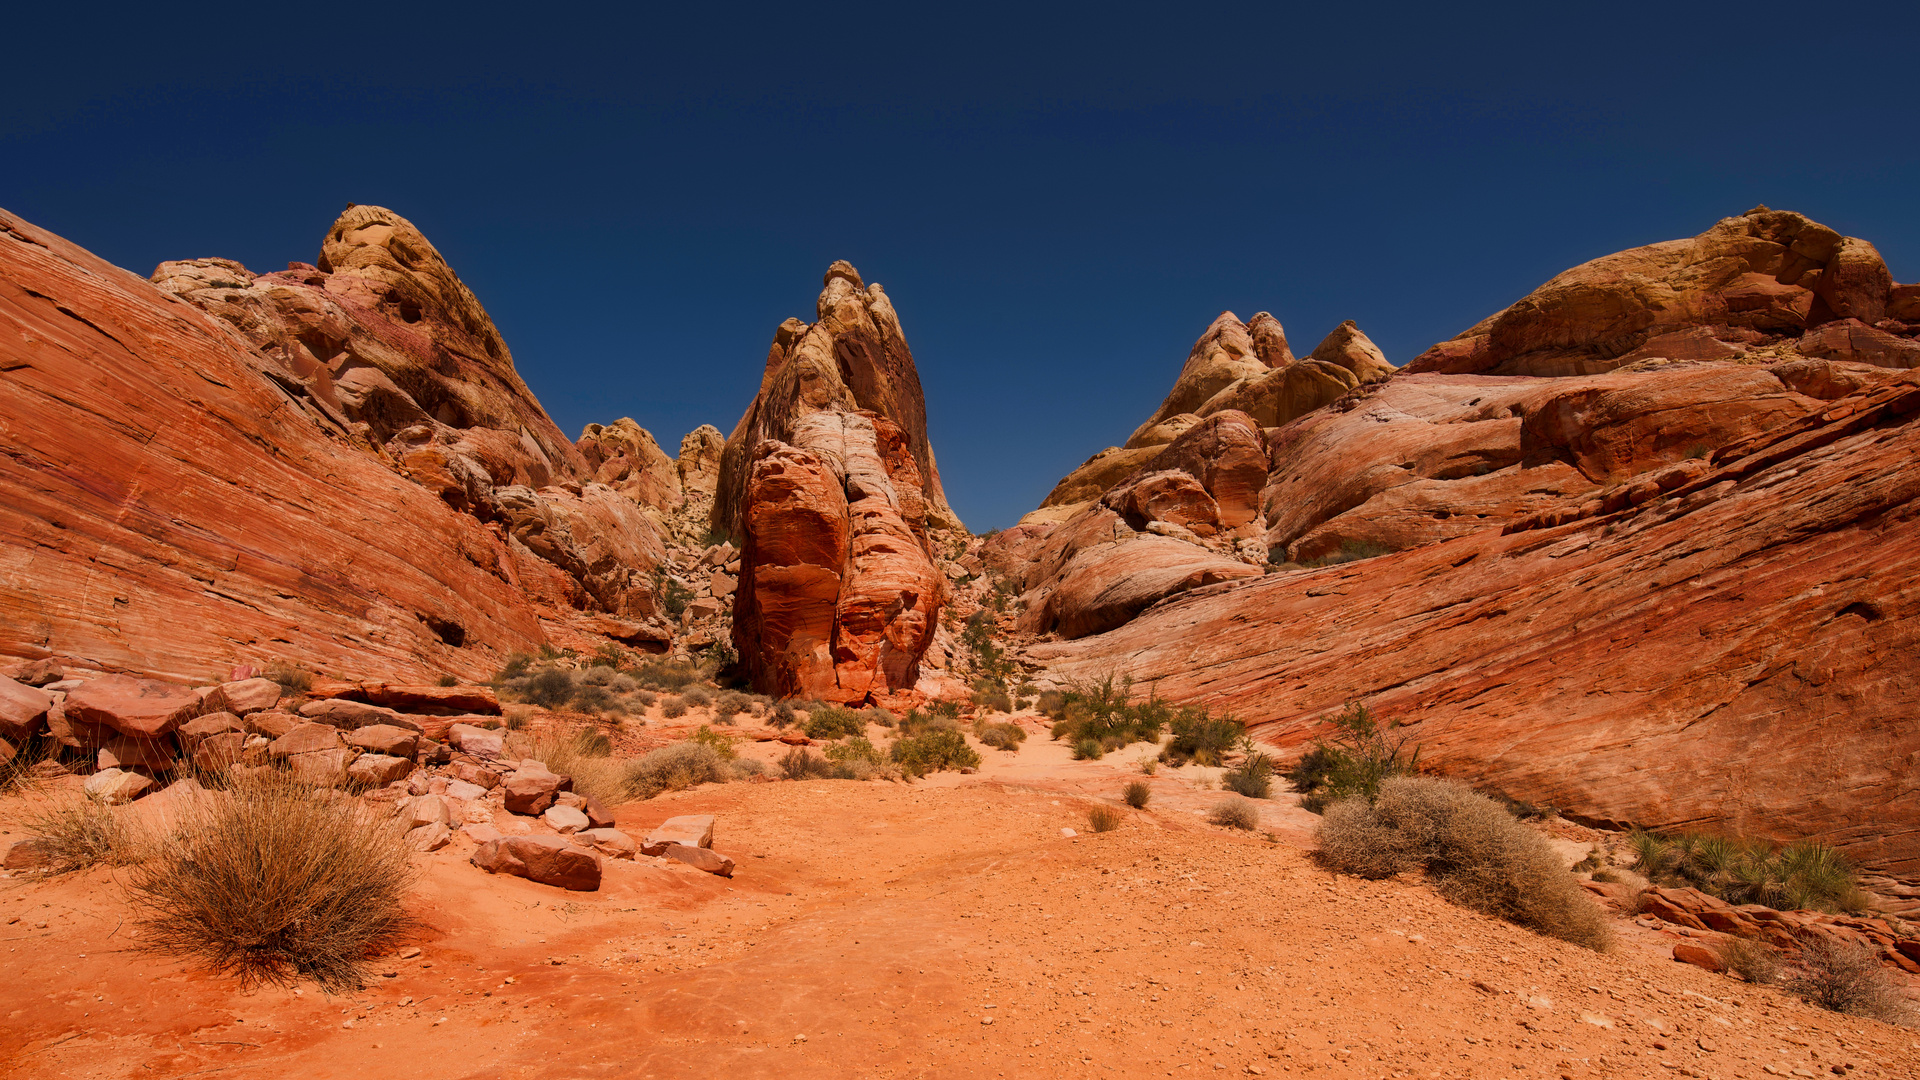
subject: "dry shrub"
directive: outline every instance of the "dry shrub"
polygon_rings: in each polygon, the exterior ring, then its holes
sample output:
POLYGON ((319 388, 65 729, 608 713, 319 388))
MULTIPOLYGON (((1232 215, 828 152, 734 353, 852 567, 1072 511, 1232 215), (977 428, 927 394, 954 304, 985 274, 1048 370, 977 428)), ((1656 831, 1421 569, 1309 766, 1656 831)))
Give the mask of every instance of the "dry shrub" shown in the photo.
POLYGON ((1089 827, 1096 833, 1102 833, 1112 831, 1120 827, 1125 817, 1117 808, 1104 804, 1095 804, 1088 811, 1087 815, 1089 827))
POLYGON ((1831 1011, 1905 1025, 1914 1024, 1914 1014, 1898 986, 1881 963, 1877 951, 1861 944, 1833 941, 1822 941, 1805 945, 1786 981, 1786 989, 1809 1002, 1831 1011))
POLYGON ((666 791, 682 790, 707 782, 726 782, 733 774, 728 764, 710 745, 696 741, 683 741, 657 749, 640 758, 625 760, 625 786, 628 797, 647 799, 666 791))
POLYGON ((1744 938, 1730 938, 1719 945, 1715 951, 1725 968, 1751 984, 1771 984, 1778 981, 1781 967, 1779 953, 1768 944, 1744 938))
POLYGON ((1215 825, 1245 830, 1253 830, 1259 825, 1259 808, 1249 799, 1236 795, 1221 800, 1214 805, 1208 814, 1208 820, 1215 825))
POLYGON ((1612 936, 1602 911, 1589 899, 1543 836, 1518 822, 1496 802, 1452 781, 1401 776, 1384 778, 1374 803, 1358 797, 1330 804, 1316 834, 1322 859, 1335 869, 1373 879, 1423 867, 1442 895, 1451 901, 1585 947, 1604 950, 1612 936))
POLYGON ((415 875, 403 837, 394 823, 376 818, 362 802, 300 784, 281 772, 236 777, 227 790, 207 793, 179 805, 172 830, 133 877, 128 890, 144 924, 147 948, 196 958, 216 973, 234 976, 245 986, 312 980, 331 993, 361 988, 369 956, 392 948, 412 923, 400 904, 415 875))
POLYGON ((1147 806, 1151 798, 1151 787, 1143 781, 1136 780, 1127 784, 1123 792, 1123 801, 1130 807, 1136 809, 1142 809, 1147 806))
POLYGON ((833 764, 803 747, 796 747, 783 756, 779 763, 786 778, 790 780, 801 780, 830 777, 833 772, 833 764))
POLYGON ((683 716, 687 713, 688 707, 683 697, 670 695, 662 699, 661 706, 661 713, 664 718, 673 719, 683 716))
POLYGON ((682 698, 691 706, 698 707, 705 707, 711 705, 713 701, 712 695, 702 687, 694 686, 689 688, 682 694, 682 698))
POLYGON ((542 731, 535 735, 513 737, 510 744, 520 756, 542 762, 553 772, 572 777, 574 791, 610 804, 624 801, 631 796, 628 774, 633 764, 631 760, 612 758, 610 742, 603 733, 593 728, 582 728, 572 731, 542 731))
POLYGON ((279 684, 285 689, 296 694, 302 694, 311 689, 314 679, 313 671, 285 661, 276 661, 269 664, 263 676, 279 684))
POLYGON ((136 832, 123 817, 107 806, 82 797, 61 800, 27 815, 21 824, 36 838, 35 846, 48 861, 36 871, 44 876, 82 871, 98 865, 124 866, 139 862, 143 854, 136 832))

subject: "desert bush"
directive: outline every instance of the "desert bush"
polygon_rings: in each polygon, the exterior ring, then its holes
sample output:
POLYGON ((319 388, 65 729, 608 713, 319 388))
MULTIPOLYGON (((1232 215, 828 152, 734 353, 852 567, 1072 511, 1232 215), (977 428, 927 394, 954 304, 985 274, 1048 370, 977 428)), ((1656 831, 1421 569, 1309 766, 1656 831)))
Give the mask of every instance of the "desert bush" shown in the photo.
POLYGON ((268 665, 263 676, 279 684, 288 691, 295 693, 304 693, 311 689, 314 678, 313 672, 307 668, 283 661, 276 661, 268 665))
POLYGON ((459 682, 456 676, 449 674, 442 674, 436 681, 436 685, 445 688, 449 688, 458 686, 459 682))
POLYGON ((606 687, 610 686, 620 674, 616 667, 596 664, 581 671, 578 675, 579 682, 586 685, 606 687))
POLYGON ((885 728, 893 729, 897 723, 897 718, 888 710, 875 706, 861 711, 861 715, 869 722, 885 728))
POLYGON ((572 698, 572 707, 579 711, 591 713, 603 713, 625 709, 607 686, 592 684, 579 685, 574 691, 572 698))
POLYGON ((726 691, 718 695, 714 701, 714 715, 716 723, 733 724, 736 716, 748 709, 751 703, 747 696, 736 691, 726 691))
POLYGON ((694 686, 684 691, 682 697, 691 707, 707 707, 713 703, 713 697, 704 687, 694 686))
POLYGON ((920 734, 896 739, 891 748, 891 758, 908 775, 918 777, 937 771, 977 768, 980 763, 979 754, 970 747, 959 731, 948 728, 929 728, 920 734))
POLYGON ((515 754, 544 763, 551 771, 572 777, 574 790, 609 803, 623 802, 632 795, 628 781, 632 761, 611 758, 612 742, 603 732, 588 726, 572 730, 548 730, 511 737, 509 744, 515 754))
POLYGON ((652 707, 658 700, 658 695, 648 690, 639 690, 632 693, 631 701, 643 709, 652 707))
POLYGON ((809 738, 828 740, 854 736, 865 736, 866 722, 862 716, 851 710, 837 706, 822 706, 810 712, 803 729, 809 738))
POLYGON ((499 682, 524 676, 533 662, 533 657, 528 654, 515 652, 511 654, 505 664, 496 675, 494 681, 499 682))
POLYGON ((1143 809, 1149 804, 1151 797, 1151 787, 1143 781, 1136 780, 1128 783, 1123 791, 1123 801, 1130 807, 1136 809, 1143 809))
POLYGON ((696 666, 680 661, 663 658, 652 658, 638 662, 628 673, 644 687, 658 691, 677 691, 698 680, 701 674, 696 666))
POLYGON ((688 740, 662 747, 627 763, 624 778, 625 788, 631 797, 647 799, 666 791, 682 790, 707 782, 725 782, 733 774, 728 764, 712 746, 700 741, 688 740))
POLYGON ((929 703, 928 714, 934 718, 942 718, 957 721, 960 715, 961 707, 958 701, 943 700, 929 703))
POLYGON ((1259 812, 1257 806, 1248 799, 1237 795, 1227 797, 1214 804, 1209 812, 1208 820, 1215 825, 1245 830, 1253 830, 1259 825, 1259 812))
POLYGON ((1786 989, 1810 1003, 1837 1013, 1868 1017, 1895 1024, 1913 1024, 1913 1013, 1898 985, 1882 965, 1876 949, 1850 942, 1818 941, 1804 945, 1785 981, 1786 989))
POLYGON ((1859 887, 1851 864, 1834 848, 1812 841, 1799 841, 1779 848, 1765 842, 1699 833, 1683 833, 1669 838, 1637 831, 1628 838, 1637 858, 1633 868, 1658 886, 1689 886, 1736 904, 1755 903, 1781 909, 1810 909, 1830 912, 1866 910, 1871 900, 1859 887))
POLYGON ((832 764, 824 758, 803 747, 795 747, 781 758, 779 764, 786 778, 790 780, 804 780, 814 778, 828 778, 833 772, 832 764))
POLYGON ((1221 781, 1223 787, 1248 798, 1266 799, 1271 796, 1274 771, 1273 760, 1255 748, 1250 738, 1243 738, 1242 745, 1244 756, 1240 764, 1222 774, 1221 781))
POLYGON ((683 697, 678 695, 668 695, 661 700, 661 713, 664 718, 676 719, 685 715, 688 711, 688 707, 683 697))
POLYGON ((1744 938, 1734 937, 1722 942, 1715 951, 1726 969, 1738 975, 1747 982, 1753 984, 1771 984, 1778 981, 1781 967, 1779 954, 1774 948, 1764 943, 1744 938))
POLYGON ((1423 867, 1442 895, 1451 901, 1597 951, 1606 948, 1611 936, 1603 915, 1540 834, 1517 821, 1496 802, 1458 783, 1432 778, 1389 776, 1381 782, 1376 800, 1355 797, 1330 804, 1316 834, 1320 858, 1334 869, 1373 879, 1423 867))
POLYGON ((415 875, 409 851, 395 823, 378 818, 359 800, 326 797, 275 770, 234 778, 228 788, 179 803, 172 832, 136 870, 127 890, 141 915, 145 947, 197 959, 216 973, 235 977, 245 986, 312 980, 331 993, 363 987, 368 958, 393 947, 412 924, 401 903, 415 875))
POLYGON ((1157 756, 1148 755, 1140 758, 1137 764, 1140 770, 1144 775, 1151 776, 1156 775, 1159 763, 1157 756))
POLYGON ((1089 808, 1087 816, 1089 827, 1096 833, 1114 831, 1123 823, 1124 815, 1115 807, 1103 803, 1096 804, 1089 808))
POLYGON ((979 725, 978 737, 983 744, 1004 751, 1015 751, 1027 737, 1025 729, 1017 723, 1005 722, 979 725))
POLYGON ((654 594, 661 608, 667 616, 676 619, 684 612, 695 595, 692 589, 678 579, 667 574, 664 569, 656 569, 653 574, 654 594))
POLYGON ((793 725, 797 720, 797 715, 792 705, 786 701, 781 701, 775 705, 768 719, 768 725, 780 730, 793 725))
POLYGON ((854 736, 827 747, 824 752, 827 759, 836 762, 863 761, 877 765, 883 763, 885 758, 881 751, 877 748, 864 736, 854 736))
POLYGON ((916 709, 910 709, 898 722, 895 731, 896 737, 911 737, 933 730, 946 730, 959 731, 958 720, 949 716, 922 712, 916 709))
POLYGON ((730 761, 738 757, 732 742, 727 736, 715 731, 709 725, 703 724, 688 736, 689 741, 710 747, 720 759, 730 761))
POLYGON ((1040 713, 1053 719, 1064 718, 1065 696, 1062 691, 1055 689, 1050 689, 1040 693, 1034 702, 1034 708, 1040 713))
POLYGON ((1012 700, 1006 692, 996 689, 976 689, 970 697, 973 704, 990 710, 1004 713, 1013 711, 1012 700))
POLYGON ((536 673, 527 678, 519 693, 525 702, 549 709, 557 709, 564 706, 574 698, 576 687, 575 678, 572 672, 559 669, 548 669, 536 673))
POLYGON ((1386 778, 1411 774, 1417 769, 1419 754, 1417 746, 1410 755, 1406 751, 1406 738, 1393 736, 1397 723, 1381 724, 1364 704, 1351 702, 1336 720, 1336 732, 1332 740, 1320 739, 1287 775, 1302 797, 1302 807, 1318 814, 1334 801, 1354 797, 1373 799, 1386 778))
POLYGON ((1178 768, 1190 761, 1203 766, 1215 766, 1222 763, 1227 753, 1245 737, 1245 727, 1229 715, 1213 716, 1203 707, 1191 706, 1180 709, 1170 720, 1171 739, 1159 754, 1160 760, 1178 768))
POLYGON ((1078 760, 1098 760, 1104 756, 1105 748, 1099 739, 1092 738, 1082 738, 1073 744, 1073 759, 1078 760))
POLYGON ((47 860, 37 873, 44 875, 56 875, 81 871, 100 865, 125 866, 140 861, 142 854, 135 832, 126 819, 110 808, 83 796, 56 801, 27 814, 21 822, 47 860))
POLYGON ((1071 682, 1061 694, 1062 705, 1050 732, 1054 739, 1065 739, 1076 746, 1087 740, 1094 740, 1105 750, 1122 748, 1135 742, 1155 742, 1173 714, 1170 706, 1154 697, 1140 703, 1132 701, 1131 678, 1117 678, 1111 673, 1101 678, 1071 682))

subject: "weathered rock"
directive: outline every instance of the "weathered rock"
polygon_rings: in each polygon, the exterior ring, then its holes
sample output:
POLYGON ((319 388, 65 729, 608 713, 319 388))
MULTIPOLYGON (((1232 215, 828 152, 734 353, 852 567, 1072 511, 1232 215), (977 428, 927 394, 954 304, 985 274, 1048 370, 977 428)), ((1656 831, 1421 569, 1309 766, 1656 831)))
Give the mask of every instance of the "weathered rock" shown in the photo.
POLYGON ((652 434, 629 418, 622 418, 610 424, 588 424, 575 445, 584 458, 595 482, 606 485, 644 507, 664 512, 678 507, 683 502, 678 469, 674 461, 660 447, 652 434))
POLYGON ((475 822, 469 822, 461 827, 460 833, 476 844, 484 844, 502 838, 503 834, 496 828, 489 823, 475 822))
POLYGON ((487 760, 493 760, 505 757, 505 739, 500 731, 462 724, 455 724, 448 728, 447 739, 453 747, 463 753, 487 760))
POLYGON ((174 736, 184 751, 191 756, 205 739, 217 735, 229 733, 244 733, 248 730, 241 718, 229 712, 216 712, 197 717, 175 730, 174 736))
POLYGON ((448 824, 436 822, 420 826, 409 831, 405 838, 407 843, 417 850, 428 852, 437 850, 445 846, 450 842, 452 831, 448 824))
POLYGON ((596 856, 569 845, 566 839, 555 836, 508 836, 480 844, 471 857, 472 864, 491 873, 504 873, 572 891, 595 891, 601 883, 601 864, 596 856))
POLYGON ((54 702, 53 694, 0 675, 0 736, 18 745, 46 730, 48 713, 54 702))
POLYGON ((865 287, 850 265, 833 264, 812 326, 789 319, 776 333, 759 393, 726 443, 712 517, 715 527, 743 539, 742 566, 734 599, 733 640, 756 687, 766 692, 854 701, 913 686, 945 592, 933 563, 927 529, 959 525, 945 500, 927 435, 921 386, 897 318, 880 286, 865 287))
POLYGON ((610 811, 596 798, 592 796, 585 796, 582 803, 578 808, 586 815, 592 828, 607 828, 615 825, 614 814, 610 811))
POLYGON ((412 759, 417 751, 420 737, 418 733, 407 728, 381 724, 376 724, 355 729, 347 735, 346 743, 371 753, 412 759))
POLYGON ((1650 359, 1721 359, 1790 344, 1810 328, 1848 317, 1869 325, 1883 318, 1893 285, 1877 252, 1867 242, 1845 237, 1798 214, 1759 207, 1742 216, 1725 219, 1695 238, 1659 243, 1610 255, 1561 273, 1512 306, 1415 358, 1405 371, 1554 376, 1596 374, 1650 359))
POLYGON ((216 711, 223 711, 242 716, 275 708, 283 695, 284 689, 280 684, 265 678, 250 678, 221 684, 204 702, 206 708, 216 711))
POLYGON ((1693 943, 1684 941, 1675 943, 1672 949, 1672 956, 1675 961, 1687 963, 1717 973, 1725 969, 1724 963, 1714 951, 1693 943))
POLYGON ((420 730, 416 722, 405 718, 392 709, 347 699, 328 699, 307 702, 299 707, 300 716, 345 731, 352 731, 363 727, 379 725, 420 730))
POLYGON ((136 769, 144 771, 158 771, 172 768, 178 756, 172 738, 144 739, 119 736, 107 741, 96 753, 96 769, 136 769))
POLYGON ((90 680, 69 692, 64 703, 64 711, 69 720, 110 728, 124 735, 152 738, 167 734, 205 710, 201 695, 188 688, 155 680, 116 675, 110 675, 90 680))
POLYGON ((571 788, 571 778, 555 774, 540 767, 528 767, 530 763, 522 763, 522 767, 506 777, 502 785, 505 799, 505 808, 511 813, 537 817, 554 804, 557 794, 571 788))
POLYGON ((675 859, 703 871, 731 879, 736 865, 731 858, 701 847, 693 847, 681 844, 671 844, 658 854, 662 857, 675 859))
POLYGON ((95 773, 85 781, 84 790, 89 797, 109 805, 115 805, 130 802, 153 790, 155 786, 153 779, 139 773, 110 768, 95 773))
POLYGON ((447 824, 453 820, 450 809, 444 798, 436 794, 427 794, 414 797, 404 809, 409 829, 435 823, 447 824))
POLYGON ((358 787, 380 787, 398 780, 404 780, 413 770, 414 764, 410 757, 390 756, 376 752, 362 754, 353 759, 347 770, 347 781, 358 787))
POLYGON ((603 855, 624 859, 634 859, 637 847, 631 837, 616 828, 608 827, 595 827, 581 830, 573 835, 576 841, 585 843, 603 855))
POLYGON ((66 679, 65 669, 58 663, 48 659, 41 659, 0 666, 0 678, 10 679, 25 686, 39 688, 66 679))
POLYGON ((587 815, 582 811, 573 807, 561 805, 555 805, 548 808, 540 815, 547 825, 563 835, 580 831, 589 827, 590 823, 587 815))
POLYGON ((501 782, 502 774, 494 769, 470 762, 458 762, 449 766, 447 772, 451 777, 479 787, 485 790, 491 790, 501 782))
POLYGON ((319 723, 304 723, 294 727, 285 734, 273 740, 270 753, 276 758, 285 758, 300 754, 335 750, 344 745, 339 731, 330 725, 319 723))
POLYGON ((675 464, 683 497, 690 502, 704 502, 710 506, 719 482, 726 438, 719 430, 711 425, 703 424, 683 437, 675 464))
POLYGON ((246 733, 239 731, 226 731, 210 734, 198 740, 192 751, 192 761, 195 769, 202 774, 218 773, 242 761, 248 737, 246 733))
POLYGON ((280 738, 308 721, 297 714, 275 710, 268 710, 245 717, 242 722, 247 730, 270 739, 280 738))
POLYGON ((56 858, 55 848, 52 841, 44 837, 28 837, 0 842, 0 868, 9 871, 32 871, 46 869, 54 865, 56 858))
POLYGON ((496 693, 490 687, 470 685, 446 687, 435 685, 370 683, 364 684, 347 696, 404 713, 439 715, 500 715, 501 707, 496 693))
POLYGON ((682 815, 670 818, 649 832, 642 845, 642 853, 652 856, 660 855, 668 847, 676 844, 699 848, 711 848, 715 818, 711 815, 682 815))
POLYGON ((1022 619, 1023 628, 1074 638, 1101 633, 1119 626, 1165 598, 1203 586, 1261 576, 1260 569, 1175 539, 1148 535, 1091 547, 1079 552, 1052 582, 1043 584, 1022 619))
POLYGON ((465 801, 471 801, 485 798, 488 789, 457 779, 450 782, 445 793, 449 797, 465 801))
POLYGON ((355 757, 355 752, 344 746, 333 749, 293 754, 285 760, 292 776, 301 782, 320 787, 338 787, 347 782, 350 766, 355 757))

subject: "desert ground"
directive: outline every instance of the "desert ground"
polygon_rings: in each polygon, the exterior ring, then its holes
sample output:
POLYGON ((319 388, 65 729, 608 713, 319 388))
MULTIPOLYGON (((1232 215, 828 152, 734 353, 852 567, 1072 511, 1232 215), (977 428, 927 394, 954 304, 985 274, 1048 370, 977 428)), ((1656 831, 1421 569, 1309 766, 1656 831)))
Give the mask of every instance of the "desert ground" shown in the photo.
MULTIPOLYGON (((421 856, 413 943, 380 960, 365 991, 332 997, 311 986, 249 990, 144 949, 117 870, 0 881, 0 937, 10 978, 0 982, 0 1074, 9 1077, 353 1077, 396 1070, 433 1078, 796 1076, 936 1077, 1294 1075, 1369 1077, 1911 1076, 1920 1073, 1920 1034, 1818 1010, 1785 994, 1673 961, 1672 934, 1617 917, 1615 949, 1599 955, 1448 904, 1412 876, 1375 883, 1328 873, 1310 858, 1312 818, 1284 793, 1265 805, 1255 834, 1208 825, 1203 812, 1220 796, 1205 769, 1158 770, 1150 804, 1109 833, 1088 829, 1087 808, 1117 799, 1145 747, 1082 762, 1040 734, 1012 753, 984 749, 981 770, 915 782, 823 780, 711 784, 617 807, 618 827, 637 836, 675 814, 716 814, 715 849, 737 860, 731 880, 666 859, 610 860, 599 892, 568 892, 471 867, 467 839, 421 856)), ((3 801, 0 827, 14 832, 35 799, 60 796, 58 783, 3 801)), ((779 744, 743 744, 745 753, 771 757, 779 744)))

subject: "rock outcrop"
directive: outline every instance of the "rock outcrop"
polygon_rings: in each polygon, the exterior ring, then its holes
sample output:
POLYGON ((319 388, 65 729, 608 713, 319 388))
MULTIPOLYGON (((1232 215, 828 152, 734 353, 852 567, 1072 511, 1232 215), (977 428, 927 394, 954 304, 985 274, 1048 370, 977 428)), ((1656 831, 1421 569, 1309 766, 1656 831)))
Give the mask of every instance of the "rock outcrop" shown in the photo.
POLYGON ((507 652, 535 650, 554 628, 597 615, 643 620, 652 615, 651 572, 659 562, 659 537, 633 500, 593 481, 584 456, 555 429, 516 373, 505 345, 473 296, 412 224, 378 207, 351 207, 328 232, 318 263, 260 276, 226 259, 163 263, 148 283, 16 218, 0 214, 0 311, 11 331, 0 337, 0 421, 8 448, 0 470, 0 654, 185 680, 289 655, 331 670, 426 682, 443 671, 474 677, 492 672, 507 652))
POLYGON ((836 262, 828 271, 813 325, 790 319, 777 330, 758 393, 724 446, 712 513, 713 526, 741 543, 741 567, 734 599, 733 642, 756 687, 764 692, 856 701, 913 688, 941 606, 943 579, 934 566, 928 531, 960 526, 944 498, 927 432, 919 377, 895 312, 879 285, 866 286, 849 263, 836 262))

